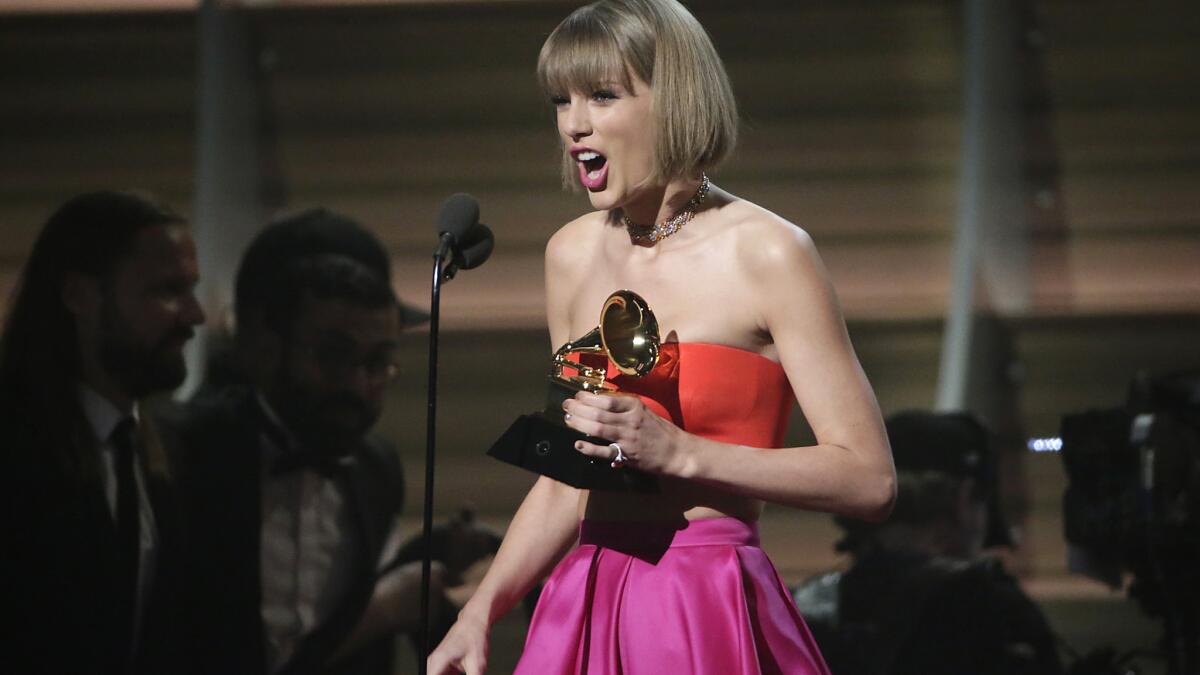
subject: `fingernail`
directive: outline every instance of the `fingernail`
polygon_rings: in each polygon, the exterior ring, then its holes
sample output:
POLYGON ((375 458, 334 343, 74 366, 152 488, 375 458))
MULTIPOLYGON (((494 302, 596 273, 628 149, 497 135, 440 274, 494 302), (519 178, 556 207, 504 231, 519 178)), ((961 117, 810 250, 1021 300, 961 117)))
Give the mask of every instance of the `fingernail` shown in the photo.
POLYGON ((575 442, 574 446, 576 450, 582 450, 583 446, 582 442, 575 442))

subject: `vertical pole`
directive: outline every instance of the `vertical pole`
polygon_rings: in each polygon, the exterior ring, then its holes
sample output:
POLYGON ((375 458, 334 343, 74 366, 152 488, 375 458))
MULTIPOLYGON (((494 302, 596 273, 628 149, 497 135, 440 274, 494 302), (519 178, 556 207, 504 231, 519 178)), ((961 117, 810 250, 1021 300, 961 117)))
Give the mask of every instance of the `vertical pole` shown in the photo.
POLYGON ((1020 157, 1022 123, 1018 79, 1018 47, 1022 38, 1011 0, 964 0, 964 95, 960 177, 952 263, 951 286, 944 330, 935 407, 940 410, 969 410, 979 394, 979 372, 998 367, 988 349, 978 350, 977 321, 981 309, 1020 312, 1028 307, 1030 297, 1028 235, 1020 157))
POLYGON ((443 259, 440 253, 435 254, 431 285, 431 297, 429 327, 429 348, 427 402, 427 441, 425 461, 425 475, 423 509, 423 542, 422 575, 420 593, 420 622, 418 665, 419 675, 425 675, 427 671, 427 659, 431 650, 430 639, 430 584, 432 553, 432 521, 436 440, 437 376, 440 300, 440 288, 443 277, 443 259))
POLYGON ((988 71, 985 42, 989 35, 984 16, 989 0, 965 0, 963 5, 964 15, 964 101, 957 214, 952 255, 951 285, 941 350, 935 408, 939 410, 960 410, 965 408, 978 266, 977 262, 982 183, 984 179, 985 142, 988 117, 986 88, 988 71))
POLYGON ((263 192, 259 131, 257 59, 247 18, 229 3, 218 0, 203 0, 198 12, 198 68, 195 201, 193 223, 200 273, 198 296, 210 318, 187 347, 188 377, 176 396, 183 399, 195 392, 204 377, 210 340, 227 331, 226 323, 232 296, 232 282, 240 255, 265 217, 261 196, 263 192))

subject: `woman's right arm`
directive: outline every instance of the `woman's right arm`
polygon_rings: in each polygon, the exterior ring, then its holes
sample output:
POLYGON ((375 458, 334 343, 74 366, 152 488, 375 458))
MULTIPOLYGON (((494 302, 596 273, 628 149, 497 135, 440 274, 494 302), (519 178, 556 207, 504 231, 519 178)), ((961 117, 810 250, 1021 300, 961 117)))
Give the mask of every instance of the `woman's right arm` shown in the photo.
MULTIPOLYGON (((433 675, 461 672, 471 675, 482 675, 486 667, 488 633, 491 625, 510 610, 551 568, 573 546, 578 530, 581 491, 546 477, 540 477, 530 490, 515 515, 494 560, 476 592, 460 612, 458 620, 427 661, 428 672, 433 675)), ((551 344, 555 347, 568 341, 570 328, 569 307, 582 267, 570 258, 579 250, 570 245, 570 232, 578 223, 573 223, 559 231, 548 243, 546 251, 546 278, 547 312, 551 344)))
POLYGON ((577 533, 579 490, 542 476, 526 496, 510 525, 500 549, 478 589, 460 612, 458 620, 428 660, 428 672, 432 675, 461 672, 471 675, 482 675, 486 667, 488 633, 491 625, 510 610, 549 570, 573 544, 577 533))

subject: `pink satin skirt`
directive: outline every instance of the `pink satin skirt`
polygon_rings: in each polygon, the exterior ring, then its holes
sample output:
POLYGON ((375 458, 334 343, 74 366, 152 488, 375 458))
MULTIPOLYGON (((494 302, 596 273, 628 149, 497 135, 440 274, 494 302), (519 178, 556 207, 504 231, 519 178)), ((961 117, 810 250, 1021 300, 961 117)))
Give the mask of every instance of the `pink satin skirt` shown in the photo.
POLYGON ((760 547, 757 526, 730 517, 692 521, 680 531, 664 524, 582 521, 579 546, 558 565, 545 586, 532 619, 523 654, 515 672, 521 675, 828 675, 828 669, 780 577, 760 547))

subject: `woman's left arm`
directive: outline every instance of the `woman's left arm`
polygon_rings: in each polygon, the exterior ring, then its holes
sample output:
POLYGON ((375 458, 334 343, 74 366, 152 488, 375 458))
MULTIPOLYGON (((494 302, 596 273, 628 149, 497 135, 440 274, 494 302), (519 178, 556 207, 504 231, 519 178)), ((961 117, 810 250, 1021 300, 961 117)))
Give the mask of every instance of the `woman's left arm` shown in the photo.
MULTIPOLYGON (((873 520, 886 519, 895 498, 895 470, 877 401, 853 350, 830 279, 809 236, 791 224, 771 223, 757 240, 757 245, 738 252, 738 267, 766 331, 771 336, 800 405, 818 443, 807 447, 764 449, 730 445, 689 434, 651 412, 636 397, 581 394, 569 403, 570 425, 586 433, 616 440, 638 469, 681 477, 768 501, 873 520)), ((611 460, 614 451, 607 447, 585 444, 578 447, 583 452, 611 460)))

